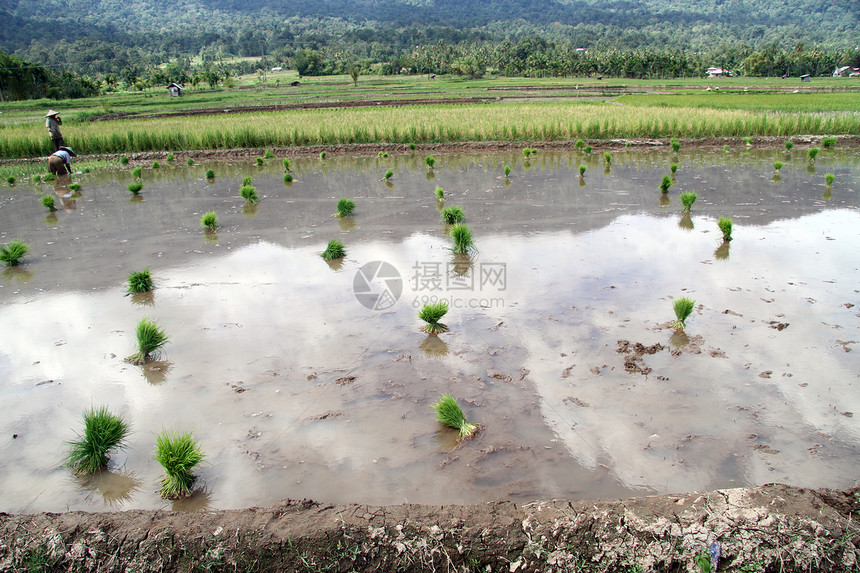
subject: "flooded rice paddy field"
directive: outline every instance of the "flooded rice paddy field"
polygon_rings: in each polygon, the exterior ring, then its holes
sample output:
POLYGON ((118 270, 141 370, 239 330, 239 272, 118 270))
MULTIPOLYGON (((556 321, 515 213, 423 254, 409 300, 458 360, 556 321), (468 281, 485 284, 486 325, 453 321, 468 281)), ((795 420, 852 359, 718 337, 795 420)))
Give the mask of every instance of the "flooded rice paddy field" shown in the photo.
POLYGON ((604 498, 783 482, 804 487, 854 486, 860 457, 860 151, 823 151, 812 168, 801 152, 617 152, 608 171, 601 156, 540 153, 527 162, 519 155, 440 155, 429 173, 421 156, 293 160, 294 184, 283 184, 279 158, 262 167, 224 163, 144 168, 142 199, 129 200, 130 170, 76 176, 83 189, 71 196, 64 185, 19 183, 0 192, 0 244, 17 238, 31 245, 24 265, 0 274, 0 511, 15 512, 149 508, 242 508, 294 497, 330 502, 450 504, 500 499, 604 498), (109 471, 91 479, 77 478, 61 465, 68 441, 81 429, 81 412, 92 405, 106 405, 133 423, 127 449, 113 456, 109 471), (158 498, 160 468, 153 458, 155 435, 163 429, 193 431, 208 457, 199 472, 201 489, 192 499, 173 503, 158 498), (446 205, 464 208, 479 251, 469 261, 453 257, 434 193, 437 185, 445 188, 446 205), (123 360, 134 352, 134 328, 142 316, 155 320, 171 337, 161 360, 141 367, 123 360), (430 405, 446 391, 458 399, 470 421, 483 424, 477 437, 456 447, 455 431, 439 427, 430 405), (448 332, 435 339, 421 333, 416 306, 442 298, 449 301, 448 332), (151 299, 125 296, 127 274, 149 267, 157 284, 151 299), (672 296, 697 300, 684 337, 673 333, 672 296), (345 242, 348 257, 332 267, 318 256, 331 238, 345 242), (250 209, 237 194, 244 176, 250 176, 263 202, 250 209), (672 162, 680 165, 667 202, 657 187, 672 162), (339 196, 357 201, 355 217, 332 218, 339 196), (222 225, 215 236, 202 232, 199 217, 214 209, 222 225), (715 221, 722 216, 734 219, 734 240, 725 247, 715 221), (686 190, 699 194, 690 217, 682 217, 678 194, 686 190), (53 219, 38 202, 43 193, 55 193, 61 208, 53 219), (836 174, 831 190, 825 186, 824 173, 836 174), (208 167, 217 171, 214 182, 202 178, 208 167), (389 184, 379 181, 388 168, 395 172, 389 184), (771 164, 785 162, 777 181, 771 164))

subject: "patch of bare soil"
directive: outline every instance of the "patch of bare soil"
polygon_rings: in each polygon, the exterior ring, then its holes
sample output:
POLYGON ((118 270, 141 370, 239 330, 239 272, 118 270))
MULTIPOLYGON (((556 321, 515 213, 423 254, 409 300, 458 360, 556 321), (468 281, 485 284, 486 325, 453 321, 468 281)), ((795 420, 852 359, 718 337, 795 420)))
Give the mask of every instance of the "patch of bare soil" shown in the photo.
POLYGON ((360 505, 329 505, 308 501, 286 501, 269 508, 189 513, 158 511, 16 515, 0 514, 0 571, 156 572, 203 571, 488 571, 508 572, 555 571, 703 571, 704 562, 710 562, 712 571, 856 571, 860 549, 860 531, 853 516, 860 508, 860 487, 848 491, 812 490, 772 484, 757 488, 722 490, 704 494, 668 495, 623 500, 571 502, 556 500, 522 504, 495 502, 466 506, 403 505, 379 507, 360 505))

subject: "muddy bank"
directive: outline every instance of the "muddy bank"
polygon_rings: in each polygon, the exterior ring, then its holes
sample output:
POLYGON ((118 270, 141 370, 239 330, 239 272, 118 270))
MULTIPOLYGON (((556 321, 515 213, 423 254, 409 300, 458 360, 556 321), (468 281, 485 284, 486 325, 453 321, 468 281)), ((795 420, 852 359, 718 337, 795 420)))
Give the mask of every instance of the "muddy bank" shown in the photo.
POLYGON ((860 537, 853 515, 860 509, 860 489, 844 491, 801 489, 772 484, 757 488, 721 490, 705 494, 670 495, 615 501, 549 501, 521 504, 494 502, 465 506, 398 505, 379 507, 363 505, 327 505, 309 501, 285 501, 268 508, 190 513, 151 511, 17 515, 0 514, 0 568, 4 571, 364 571, 801 571, 856 571, 860 537))

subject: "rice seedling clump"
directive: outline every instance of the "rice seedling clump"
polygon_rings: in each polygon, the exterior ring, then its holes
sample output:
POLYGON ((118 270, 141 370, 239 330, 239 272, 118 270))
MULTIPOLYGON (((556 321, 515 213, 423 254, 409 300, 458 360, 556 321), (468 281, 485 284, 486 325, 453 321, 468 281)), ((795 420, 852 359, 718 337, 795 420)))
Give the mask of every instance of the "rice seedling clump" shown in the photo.
POLYGON ((393 170, 389 169, 384 173, 383 180, 387 181, 391 179, 393 176, 393 170))
POLYGON ((41 198, 41 204, 50 211, 53 212, 57 210, 55 204, 55 198, 51 195, 46 195, 41 198))
POLYGON ((435 162, 436 162, 435 158, 431 156, 427 156, 425 159, 425 163, 428 168, 432 170, 433 168, 434 170, 435 162))
POLYGON ((422 328, 422 331, 432 335, 437 335, 448 331, 449 329, 445 324, 438 322, 448 311, 448 304, 444 301, 431 304, 425 304, 419 312, 419 318, 426 323, 422 328))
POLYGON ((689 212, 691 209, 691 207, 695 202, 697 198, 697 194, 692 192, 685 192, 680 194, 680 199, 684 208, 683 207, 683 211, 689 212))
POLYGON ((164 345, 169 339, 163 330, 159 328, 155 322, 151 321, 146 318, 142 318, 138 324, 136 330, 136 335, 138 351, 126 360, 135 364, 142 364, 149 360, 154 356, 158 354, 164 345))
POLYGON ((474 244, 471 231, 466 224, 456 224, 451 227, 451 235, 454 245, 452 249, 455 254, 467 254, 474 250, 474 244))
POLYGON ((779 161, 775 161, 773 164, 774 170, 778 173, 781 169, 783 165, 783 163, 779 161))
POLYGON ((81 189, 81 184, 76 182, 74 183, 70 183, 68 186, 69 190, 76 193, 77 192, 81 189))
POLYGON ((93 407, 83 413, 84 423, 84 433, 75 440, 69 441, 70 450, 65 464, 77 473, 94 473, 107 467, 110 458, 108 453, 116 449, 122 449, 126 446, 124 442, 130 430, 130 426, 122 417, 110 413, 104 405, 98 408, 93 407))
POLYGON ((149 268, 144 270, 131 272, 128 277, 128 293, 141 293, 153 291, 154 285, 149 268))
POLYGON ((142 168, 140 167, 135 167, 132 171, 132 176, 139 179, 141 177, 142 173, 142 168))
POLYGON ((672 177, 667 174, 662 177, 662 179, 660 184, 660 188, 663 193, 667 193, 669 189, 673 184, 672 177))
POLYGON ((432 405, 437 415, 437 421, 445 425, 458 430, 458 441, 471 438, 479 429, 479 425, 469 423, 461 409, 454 398, 449 394, 443 394, 436 403, 432 405))
POLYGON ((212 169, 208 169, 205 173, 205 178, 208 179, 214 179, 215 177, 215 171, 212 169))
POLYGON ((190 432, 178 432, 172 433, 164 431, 156 438, 156 449, 155 458, 163 467, 165 474, 162 480, 160 492, 162 497, 166 499, 178 499, 190 496, 192 492, 192 488, 197 478, 193 471, 196 466, 204 459, 204 455, 198 443, 190 432))
POLYGON ((337 203, 337 211, 334 216, 341 217, 345 217, 354 215, 355 206, 355 202, 349 199, 345 198, 340 198, 337 203))
POLYGON ((28 244, 16 240, 9 243, 5 246, 0 246, 0 261, 3 261, 7 267, 15 266, 19 265, 21 260, 29 250, 28 244))
POLYGON ((442 200, 440 199, 444 199, 444 190, 442 187, 438 186, 435 189, 435 194, 437 199, 442 200))
POLYGON ((695 301, 687 297, 682 297, 673 301, 673 308, 676 316, 676 320, 672 324, 673 327, 679 330, 684 330, 686 325, 685 322, 692 312, 695 305, 695 301))
POLYGON ((132 183, 128 185, 128 189, 133 195, 137 195, 142 190, 143 186, 142 182, 137 181, 132 183))
POLYGON ((256 203, 260 201, 259 197, 254 186, 248 185, 243 185, 240 189, 240 196, 248 202, 252 203, 256 203))
POLYGON ((728 218, 720 217, 718 221, 718 226, 722 233, 724 241, 727 242, 732 240, 732 229, 733 225, 732 220, 728 218))
POLYGON ((217 219, 217 215, 215 211, 211 211, 205 213, 201 218, 201 225, 209 231, 215 231, 219 226, 217 219))
POLYGON ((825 176, 826 186, 830 188, 833 184, 835 180, 835 175, 831 173, 826 173, 825 176))
POLYGON ((444 208, 441 214, 442 221, 447 224, 452 225, 465 222, 465 214, 461 207, 453 206, 445 209, 444 208))
POLYGON ((293 180, 294 179, 292 174, 288 172, 286 172, 283 177, 284 182, 287 183, 291 183, 293 180))
POLYGON ((342 258, 346 256, 346 250, 344 245, 341 241, 335 240, 330 240, 326 248, 321 254, 321 256, 324 260, 329 261, 342 258))

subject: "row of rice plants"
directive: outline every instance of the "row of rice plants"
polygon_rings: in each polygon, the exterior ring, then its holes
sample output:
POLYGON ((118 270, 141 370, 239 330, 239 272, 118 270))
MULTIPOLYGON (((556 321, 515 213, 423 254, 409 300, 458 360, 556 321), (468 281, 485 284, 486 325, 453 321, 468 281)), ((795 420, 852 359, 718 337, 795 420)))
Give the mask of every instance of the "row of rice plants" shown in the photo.
MULTIPOLYGON (((505 140, 563 140, 583 138, 770 136, 833 134, 860 134, 860 123, 857 113, 774 113, 696 108, 635 107, 611 105, 554 103, 527 104, 514 103, 493 105, 440 105, 423 107, 292 110, 262 114, 236 114, 224 116, 161 118, 157 120, 130 120, 70 126, 65 137, 81 154, 143 151, 272 147, 386 142, 397 143, 426 143, 505 140)), ((50 142, 39 125, 9 128, 0 142, 0 157, 44 156, 50 153, 50 142)))

